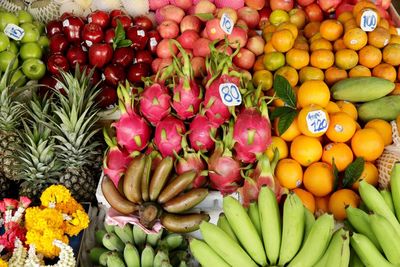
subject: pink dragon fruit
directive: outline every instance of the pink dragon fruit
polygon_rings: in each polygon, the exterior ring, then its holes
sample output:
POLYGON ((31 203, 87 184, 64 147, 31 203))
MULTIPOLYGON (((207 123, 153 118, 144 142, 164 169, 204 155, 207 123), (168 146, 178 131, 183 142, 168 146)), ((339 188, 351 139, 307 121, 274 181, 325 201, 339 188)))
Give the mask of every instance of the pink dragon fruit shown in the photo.
POLYGON ((232 134, 232 127, 224 128, 225 135, 224 133, 223 141, 218 140, 216 143, 216 147, 212 155, 208 160, 208 166, 210 182, 211 187, 220 191, 224 195, 229 194, 233 192, 238 188, 240 183, 242 179, 240 172, 240 163, 232 157, 231 146, 232 148, 232 134))
POLYGON ((256 107, 247 108, 243 109, 237 117, 234 127, 233 136, 235 143, 234 147, 236 154, 236 158, 241 161, 247 163, 254 163, 257 155, 264 153, 271 142, 271 127, 268 115, 268 110, 265 101, 262 101, 261 108, 261 113, 256 107))
POLYGON ((140 107, 142 115, 153 125, 157 125, 157 123, 169 114, 171 109, 170 106, 170 100, 171 98, 168 92, 167 88, 158 83, 154 83, 154 84, 150 86, 145 88, 141 95, 140 100, 140 107))
POLYGON ((192 121, 189 126, 190 132, 188 137, 190 142, 191 147, 196 151, 200 151, 205 152, 211 151, 214 147, 215 143, 213 139, 215 136, 217 127, 213 124, 210 121, 205 115, 198 114, 192 121))
POLYGON ((156 127, 155 135, 154 140, 155 144, 163 157, 174 156, 174 151, 177 155, 182 149, 181 143, 182 141, 182 135, 184 135, 186 130, 184 123, 180 120, 176 118, 171 115, 169 115, 159 122, 156 127))

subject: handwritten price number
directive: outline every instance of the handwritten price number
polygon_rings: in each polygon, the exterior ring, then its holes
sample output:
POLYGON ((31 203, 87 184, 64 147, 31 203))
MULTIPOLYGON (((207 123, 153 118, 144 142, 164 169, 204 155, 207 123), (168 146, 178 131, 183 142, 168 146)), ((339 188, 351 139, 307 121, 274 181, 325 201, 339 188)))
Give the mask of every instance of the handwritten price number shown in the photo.
POLYGON ((377 24, 377 15, 375 11, 371 10, 367 10, 362 13, 360 26, 362 30, 367 32, 372 31, 376 28, 377 24))
POLYGON ((8 37, 17 41, 21 40, 23 38, 24 34, 24 30, 20 27, 14 24, 7 24, 7 25, 4 30, 4 32, 8 37))
POLYGON ((224 13, 221 18, 220 21, 220 26, 223 31, 227 34, 231 34, 232 33, 234 24, 230 17, 226 14, 224 13))
POLYGON ((242 100, 242 98, 240 92, 238 88, 235 84, 231 83, 224 83, 219 86, 219 90, 220 96, 223 102, 226 106, 237 106, 241 104, 242 100))
POLYGON ((326 116, 324 112, 320 110, 315 110, 317 111, 310 111, 307 115, 306 119, 308 128, 312 133, 319 133, 324 132, 327 130, 328 126, 328 122, 326 116))

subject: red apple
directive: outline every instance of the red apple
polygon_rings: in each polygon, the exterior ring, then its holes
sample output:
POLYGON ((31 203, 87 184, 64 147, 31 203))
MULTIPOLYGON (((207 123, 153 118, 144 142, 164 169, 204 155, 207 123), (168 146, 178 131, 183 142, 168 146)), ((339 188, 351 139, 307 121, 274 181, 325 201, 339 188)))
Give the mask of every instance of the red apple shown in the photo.
POLYGON ((51 37, 50 40, 49 49, 51 54, 58 53, 63 53, 67 50, 68 46, 69 46, 68 41, 64 34, 58 33, 51 37))
POLYGON ((197 17, 193 15, 186 15, 182 20, 180 24, 180 29, 181 33, 185 32, 187 30, 193 30, 197 32, 200 32, 202 24, 201 20, 197 17))
POLYGON ((313 3, 309 5, 305 8, 305 11, 307 15, 308 20, 312 22, 313 21, 321 22, 323 19, 323 13, 320 7, 315 3, 313 3))
POLYGON ((176 38, 179 34, 179 27, 177 23, 173 21, 165 20, 157 27, 158 32, 159 32, 161 37, 165 39, 172 39, 176 38))
POLYGON ((226 7, 218 9, 217 14, 217 18, 219 18, 219 19, 225 14, 234 22, 232 23, 236 23, 238 19, 238 14, 236 10, 232 8, 228 7, 226 7))
POLYGON ((207 0, 201 0, 195 5, 194 10, 194 14, 210 13, 212 14, 216 11, 216 7, 215 4, 207 0))
POLYGON ((305 7, 315 2, 317 0, 296 0, 296 3, 301 6, 304 7, 305 7))
POLYGON ((249 50, 245 48, 240 48, 239 53, 233 58, 233 62, 237 67, 248 70, 252 68, 255 62, 255 57, 254 53, 249 50))
POLYGON ((93 23, 98 25, 102 28, 104 29, 109 25, 110 21, 110 17, 108 13, 104 11, 98 10, 96 10, 88 15, 87 19, 89 23, 93 23))
POLYGON ((269 22, 269 17, 272 11, 270 7, 265 7, 259 11, 260 20, 259 25, 259 29, 263 29, 269 22))
POLYGON ((115 38, 115 29, 111 28, 107 30, 104 35, 104 40, 105 42, 110 44, 113 43, 113 39, 115 38))
POLYGON ((103 41, 104 37, 102 29, 100 25, 93 23, 89 23, 84 26, 82 33, 82 39, 88 47, 92 46, 93 43, 99 43, 103 41))
POLYGON ((133 19, 133 23, 134 25, 138 25, 142 27, 145 31, 151 31, 153 28, 153 23, 150 18, 149 18, 146 16, 138 16, 133 19))
POLYGON ((185 11, 182 9, 176 6, 172 5, 167 5, 157 10, 156 13, 156 20, 158 24, 165 20, 172 20, 179 24, 181 24, 180 23, 185 15, 185 11))
POLYGON ((143 28, 137 25, 136 25, 129 27, 126 32, 126 37, 132 41, 132 48, 134 48, 136 50, 143 50, 146 46, 149 38, 146 32, 143 28))
POLYGON ((317 0, 317 3, 323 11, 327 13, 331 13, 335 11, 337 7, 341 4, 342 0, 317 0))
POLYGON ((270 6, 272 10, 276 10, 279 9, 287 11, 290 11, 294 6, 294 0, 274 0, 270 1, 270 6))
POLYGON ((120 47, 122 48, 118 48, 114 51, 113 56, 112 63, 121 65, 123 68, 127 67, 133 63, 134 56, 134 52, 132 48, 128 47, 120 47))
POLYGON ((102 43, 97 43, 92 45, 89 49, 89 62, 91 66, 95 66, 98 68, 102 68, 111 61, 113 53, 112 45, 108 44, 102 43))
POLYGON ((159 44, 158 44, 156 53, 159 58, 171 58, 173 57, 172 52, 175 56, 178 52, 178 49, 175 44, 170 44, 170 39, 162 39, 159 44))
POLYGON ((111 19, 111 25, 113 28, 117 27, 118 24, 117 21, 120 21, 122 25, 125 30, 131 26, 133 25, 131 17, 130 17, 127 15, 118 15, 120 16, 116 16, 111 19))
POLYGON ((75 16, 71 16, 65 19, 64 19, 62 23, 63 27, 63 32, 69 42, 73 42, 78 43, 81 41, 81 30, 82 30, 84 26, 84 22, 83 21, 80 17, 75 16))
POLYGON ((266 4, 266 0, 245 0, 245 3, 247 6, 257 10, 261 10, 265 5, 266 4))
POLYGON ((51 20, 53 21, 49 21, 46 25, 46 31, 47 35, 49 38, 53 36, 58 33, 63 33, 63 26, 61 21, 57 20, 51 20))
POLYGON ((102 85, 100 91, 101 92, 97 95, 96 100, 100 108, 107 109, 105 108, 113 107, 116 103, 118 98, 117 95, 117 91, 112 87, 108 85, 102 85))
POLYGON ((193 44, 194 44, 196 40, 200 38, 199 34, 196 31, 192 30, 188 30, 184 32, 177 38, 177 41, 181 44, 183 48, 188 49, 193 49, 193 44))
POLYGON ((142 78, 148 77, 150 75, 151 71, 150 65, 145 63, 136 63, 131 66, 128 71, 127 78, 130 82, 135 83, 140 83, 142 82, 142 78))
POLYGON ((259 14, 256 9, 250 8, 252 7, 245 7, 247 6, 240 8, 237 13, 238 13, 238 18, 244 20, 249 28, 252 29, 256 28, 258 26, 260 18, 259 14))
POLYGON ((105 82, 110 85, 115 87, 118 86, 119 82, 124 82, 124 81, 126 77, 125 71, 123 67, 119 65, 113 64, 109 64, 104 70, 104 72, 105 82))
POLYGON ((352 11, 354 7, 354 5, 347 3, 343 3, 339 5, 336 10, 335 13, 336 18, 342 13, 347 11, 352 12, 352 11))
POLYGON ((68 71, 69 69, 69 64, 67 58, 59 54, 52 54, 48 59, 47 63, 47 67, 48 71, 54 75, 58 75, 59 74, 59 70, 68 71))
POLYGON ((252 52, 257 56, 263 54, 264 50, 265 42, 264 40, 261 36, 257 35, 256 35, 249 38, 247 44, 246 43, 246 48, 250 50, 252 52))
POLYGON ((151 52, 147 50, 141 50, 137 51, 133 59, 133 63, 139 63, 143 62, 144 63, 151 64, 153 60, 153 58, 151 52))
POLYGON ((60 17, 60 21, 62 21, 69 17, 74 16, 74 14, 68 12, 64 12, 60 17))
POLYGON ((206 23, 206 30, 208 38, 212 41, 224 39, 226 34, 223 30, 220 25, 220 19, 216 18, 209 20, 206 23))
POLYGON ((50 92, 51 94, 52 89, 56 87, 57 81, 53 75, 47 74, 45 76, 38 81, 38 83, 40 86, 38 89, 38 95, 43 97, 45 94, 50 92))
POLYGON ((119 9, 114 9, 116 10, 112 10, 110 13, 110 19, 111 19, 117 16, 121 15, 125 15, 127 14, 123 11, 119 9))
POLYGON ((202 57, 195 57, 191 58, 191 62, 190 60, 193 70, 193 74, 195 78, 199 78, 203 76, 206 72, 205 59, 202 57))
POLYGON ((149 38, 148 44, 147 45, 147 49, 151 51, 153 54, 156 53, 157 49, 157 46, 162 39, 160 35, 157 30, 151 30, 153 31, 149 31, 147 34, 149 38))
POLYGON ((236 25, 234 26, 239 27, 243 29, 247 32, 249 29, 248 25, 247 25, 246 21, 242 20, 244 19, 239 19, 236 24, 236 25))
POLYGON ((303 29, 306 23, 307 17, 307 16, 304 10, 299 8, 293 8, 289 13, 290 18, 290 22, 296 25, 298 29, 303 29))
POLYGON ((236 48, 240 46, 241 47, 245 47, 246 44, 248 39, 247 33, 244 29, 235 26, 231 34, 229 35, 228 36, 228 40, 232 48, 236 48))
POLYGON ((70 47, 67 52, 66 57, 68 60, 71 67, 75 67, 76 64, 83 65, 85 65, 87 62, 87 54, 82 48, 80 45, 74 45, 70 47))

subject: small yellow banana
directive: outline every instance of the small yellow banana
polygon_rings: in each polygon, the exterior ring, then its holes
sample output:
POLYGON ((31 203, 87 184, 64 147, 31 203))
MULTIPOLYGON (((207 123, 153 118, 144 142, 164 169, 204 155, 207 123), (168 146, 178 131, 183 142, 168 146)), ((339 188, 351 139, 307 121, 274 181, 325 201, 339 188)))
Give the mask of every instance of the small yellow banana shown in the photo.
POLYGON ((192 239, 190 242, 190 249, 193 255, 200 264, 205 267, 229 267, 230 265, 223 260, 211 247, 204 242, 196 239, 192 239))
POLYGON ((393 167, 391 174, 390 186, 391 186, 393 204, 394 204, 395 213, 397 217, 398 221, 400 221, 400 163, 396 162, 393 167))
POLYGON ((339 228, 333 236, 330 244, 327 250, 327 259, 325 267, 348 267, 350 259, 350 242, 349 231, 339 228))
POLYGON ((217 221, 217 226, 227 233, 234 241, 238 243, 239 242, 227 219, 224 213, 221 213, 219 216, 218 223, 217 221))
POLYGON ((304 230, 303 245, 307 238, 310 231, 315 222, 315 217, 308 208, 304 208, 305 216, 305 223, 304 230))
POLYGON ((391 192, 386 189, 382 189, 384 190, 380 190, 380 193, 386 203, 392 212, 395 214, 395 210, 394 206, 391 192))

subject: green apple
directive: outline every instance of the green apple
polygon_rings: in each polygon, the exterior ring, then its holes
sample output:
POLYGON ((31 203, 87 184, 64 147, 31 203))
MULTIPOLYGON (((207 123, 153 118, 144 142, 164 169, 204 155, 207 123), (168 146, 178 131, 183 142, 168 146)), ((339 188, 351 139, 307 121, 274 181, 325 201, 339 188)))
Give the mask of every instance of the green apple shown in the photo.
POLYGON ((40 46, 43 49, 47 49, 49 47, 50 41, 48 37, 44 35, 42 36, 40 36, 38 42, 37 42, 40 46))
POLYGON ((25 60, 22 65, 22 72, 25 74, 28 79, 34 80, 38 80, 42 78, 45 74, 46 70, 46 66, 42 60, 35 58, 31 58, 26 60, 25 60))
POLYGON ((9 46, 10 45, 10 41, 7 35, 2 32, 0 32, 0 52, 6 50, 9 46))
POLYGON ((43 23, 39 21, 34 21, 32 24, 36 26, 38 28, 40 35, 41 35, 45 34, 45 29, 46 25, 43 23))
POLYGON ((14 59, 14 62, 12 68, 12 69, 16 69, 18 66, 18 58, 16 55, 9 51, 2 51, 4 52, 0 52, 0 71, 6 71, 8 67, 14 59))
POLYGON ((25 60, 31 58, 36 58, 40 59, 41 58, 43 54, 41 46, 36 42, 31 42, 29 43, 23 43, 20 48, 20 56, 22 60, 25 60))
POLYGON ((13 24, 18 25, 19 23, 18 17, 10 13, 6 12, 1 12, 0 15, 0 31, 3 32, 8 23, 9 24, 13 24))
POLYGON ((27 23, 31 23, 33 22, 33 18, 31 14, 28 12, 24 10, 19 10, 17 14, 17 16, 19 20, 19 24, 27 23))
POLYGON ((37 42, 40 36, 39 30, 34 24, 30 23, 25 23, 20 25, 20 26, 24 31, 24 35, 22 39, 21 38, 21 43, 36 42, 37 42))
POLYGON ((11 40, 7 49, 7 51, 9 51, 16 55, 17 55, 19 51, 18 46, 16 42, 11 40))
POLYGON ((14 82, 17 87, 20 87, 26 84, 27 80, 26 77, 21 70, 17 69, 13 74, 11 78, 11 84, 14 84, 14 82))

